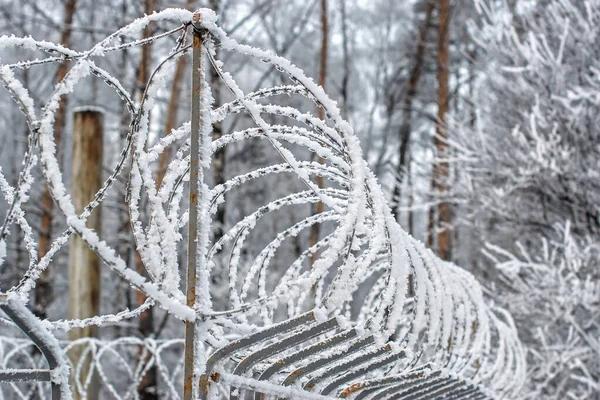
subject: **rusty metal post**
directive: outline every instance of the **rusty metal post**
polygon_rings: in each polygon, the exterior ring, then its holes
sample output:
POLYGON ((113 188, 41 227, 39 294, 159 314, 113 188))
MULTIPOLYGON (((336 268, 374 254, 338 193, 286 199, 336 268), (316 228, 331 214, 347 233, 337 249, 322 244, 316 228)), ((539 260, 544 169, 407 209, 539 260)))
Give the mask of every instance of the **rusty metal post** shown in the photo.
MULTIPOLYGON (((197 243, 199 226, 198 212, 200 171, 199 158, 201 136, 200 138, 201 109, 202 63, 202 32, 193 25, 192 73, 191 124, 190 172, 188 252, 186 291, 186 302, 189 307, 195 308, 196 298, 197 265, 198 261, 197 243)), ((194 363, 195 321, 186 321, 185 326, 184 373, 184 381, 183 400, 193 400, 194 363)), ((194 24, 200 21, 200 13, 195 13, 193 17, 194 24)))

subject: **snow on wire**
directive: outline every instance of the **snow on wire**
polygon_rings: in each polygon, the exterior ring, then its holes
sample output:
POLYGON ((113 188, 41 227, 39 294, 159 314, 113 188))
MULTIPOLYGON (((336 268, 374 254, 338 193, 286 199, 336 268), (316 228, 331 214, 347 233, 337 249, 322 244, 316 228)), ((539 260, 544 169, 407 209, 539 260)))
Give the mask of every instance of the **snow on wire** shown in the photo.
POLYGON ((200 19, 192 28, 192 12, 170 8, 136 20, 81 53, 31 38, 0 37, 0 49, 44 50, 50 57, 1 65, 0 79, 24 114, 31 131, 16 188, 11 186, 0 172, 0 189, 9 207, 0 230, 0 268, 6 256, 6 240, 14 223, 22 229, 30 258, 29 269, 18 284, 8 291, 8 297, 25 303, 38 278, 72 234, 78 234, 111 270, 149 298, 138 309, 81 320, 37 321, 44 330, 67 330, 92 324, 118 323, 156 304, 179 319, 196 323, 198 343, 195 368, 201 398, 215 398, 229 390, 231 399, 239 397, 244 390, 284 397, 324 398, 339 395, 361 398, 394 398, 407 393, 425 398, 443 393, 459 398, 511 397, 521 388, 525 374, 524 352, 509 314, 486 303, 479 284, 467 271, 440 259, 400 228, 392 215, 381 188, 363 158, 360 143, 333 100, 297 67, 280 56, 236 42, 224 33, 211 10, 199 9, 200 19), (252 140, 274 149, 279 161, 247 171, 210 188, 203 182, 204 202, 197 207, 205 230, 229 194, 260 180, 293 176, 302 188, 263 205, 226 228, 224 234, 212 243, 208 237, 198 241, 197 301, 194 307, 187 306, 180 280, 180 244, 189 217, 183 188, 189 181, 191 123, 186 122, 154 144, 150 143, 149 114, 160 90, 165 88, 176 61, 191 49, 187 32, 193 28, 206 30, 203 52, 204 66, 214 68, 224 87, 230 91, 232 100, 213 109, 209 84, 202 84, 201 134, 210 137, 212 124, 244 115, 255 125, 229 131, 200 149, 200 167, 207 172, 216 151, 252 140), (130 128, 118 161, 95 197, 80 214, 76 213, 59 167, 53 135, 54 120, 61 96, 74 92, 77 84, 89 74, 100 79, 123 100, 131 116, 130 128), (88 216, 104 199, 118 177, 123 177, 128 157, 132 157, 127 198, 134 239, 149 279, 128 267, 125 261, 85 223, 88 216), (179 34, 177 45, 152 73, 139 103, 111 73, 97 66, 95 61, 112 52, 146 44, 179 34), (23 204, 27 202, 38 160, 44 178, 69 228, 53 241, 50 251, 39 260, 33 232, 24 216, 23 204), (245 93, 223 63, 215 58, 215 45, 222 51, 265 62, 290 83, 245 93), (33 100, 13 70, 67 60, 73 61, 70 70, 37 116, 33 100), (276 234, 260 251, 250 248, 249 236, 279 211, 295 209, 304 216, 276 234), (282 245, 304 234, 316 224, 327 227, 317 242, 300 250, 287 268, 272 262, 282 245), (325 121, 293 107, 268 103, 284 95, 304 99, 325 109, 325 121), (179 24, 175 28, 146 39, 122 43, 120 38, 137 34, 153 20, 179 24), (177 148, 158 188, 154 174, 159 156, 169 147, 177 148), (288 388, 284 380, 286 373, 313 364, 319 358, 322 368, 307 372, 288 388), (254 363, 232 370, 233 360, 257 354, 254 363), (268 361, 285 360, 286 370, 270 370, 268 361), (318 202, 325 204, 325 211, 314 215, 305 211, 318 202), (313 183, 317 175, 325 178, 325 188, 313 183), (316 153, 324 162, 315 162, 305 155, 316 153), (243 353, 227 353, 236 343, 243 353), (259 378, 269 370, 269 379, 259 378))

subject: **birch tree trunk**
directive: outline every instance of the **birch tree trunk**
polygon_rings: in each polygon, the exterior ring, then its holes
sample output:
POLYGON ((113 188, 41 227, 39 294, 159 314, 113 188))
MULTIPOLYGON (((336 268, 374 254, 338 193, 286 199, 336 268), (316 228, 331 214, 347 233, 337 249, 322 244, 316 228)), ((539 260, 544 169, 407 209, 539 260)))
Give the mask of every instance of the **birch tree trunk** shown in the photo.
MULTIPOLYGON (((103 139, 103 113, 96 111, 86 111, 75 112, 74 120, 72 166, 72 195, 73 203, 78 213, 82 212, 85 206, 94 199, 96 192, 102 187, 103 139)), ((88 247, 80 236, 74 235, 71 240, 69 254, 69 319, 81 319, 100 315, 100 301, 101 261, 94 251, 88 247)), ((81 357, 86 357, 81 371, 74 370, 70 373, 80 382, 84 382, 89 372, 92 361, 91 354, 81 354, 86 346, 76 346, 68 353, 74 365, 77 366, 81 357)), ((98 326, 93 325, 82 328, 71 329, 68 334, 71 341, 86 337, 96 337, 98 326)), ((87 227, 92 228, 99 236, 101 233, 101 206, 97 206, 91 214, 86 223, 87 227)), ((98 398, 99 385, 98 376, 94 373, 87 391, 87 398, 92 400, 98 398)), ((74 399, 84 398, 86 394, 77 392, 77 388, 73 385, 74 399)))

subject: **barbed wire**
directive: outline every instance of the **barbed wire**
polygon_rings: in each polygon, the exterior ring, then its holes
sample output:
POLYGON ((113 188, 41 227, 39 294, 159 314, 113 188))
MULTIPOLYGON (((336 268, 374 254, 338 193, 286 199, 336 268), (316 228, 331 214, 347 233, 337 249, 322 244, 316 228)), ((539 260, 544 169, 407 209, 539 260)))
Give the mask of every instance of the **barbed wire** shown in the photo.
MULTIPOLYGON (((0 37, 0 49, 45 50, 51 57, 1 65, 0 79, 26 117, 31 132, 16 188, 8 184, 0 169, 0 188, 9 206, 0 234, 1 249, 15 223, 23 230, 31 263, 22 280, 7 293, 26 302, 34 284, 72 234, 79 235, 110 269, 150 299, 139 308, 81 320, 39 321, 48 330, 114 323, 133 317, 155 304, 179 319, 196 322, 207 357, 241 338, 313 312, 317 319, 296 328, 307 331, 331 317, 343 332, 355 331, 357 339, 388 348, 399 361, 359 373, 347 383, 378 380, 385 376, 405 376, 426 367, 468 380, 491 396, 510 396, 517 392, 525 376, 524 352, 508 313, 486 304, 478 282, 467 271, 440 259, 404 231, 393 218, 382 190, 363 157, 359 141, 335 104, 318 85, 287 60, 271 53, 235 42, 217 26, 213 11, 201 9, 199 26, 207 32, 203 54, 233 99, 213 109, 209 84, 202 85, 202 134, 210 138, 211 123, 226 122, 239 113, 248 117, 244 129, 228 131, 201 150, 201 167, 208 171, 214 152, 257 140, 274 150, 278 160, 270 165, 253 167, 211 188, 201 208, 212 221, 219 205, 239 191, 262 182, 294 181, 296 189, 258 207, 226 228, 223 235, 200 252, 199 291, 204 299, 190 308, 180 287, 180 245, 189 216, 183 188, 189 181, 191 123, 187 122, 151 144, 149 114, 160 91, 167 87, 174 63, 191 48, 185 33, 192 23, 192 12, 170 9, 138 19, 82 53, 32 38, 0 37), (120 156, 95 198, 80 213, 76 213, 57 161, 53 135, 54 118, 61 97, 76 91, 77 84, 91 74, 117 93, 129 112, 131 123, 120 156), (118 176, 128 180, 127 202, 135 244, 150 279, 129 268, 121 256, 86 225, 86 220, 113 188, 118 176), (110 52, 143 45, 178 34, 177 45, 152 73, 139 103, 116 78, 95 63, 110 52), (54 240, 49 252, 38 261, 35 240, 22 206, 28 199, 38 161, 43 177, 68 228, 54 240), (291 83, 244 93, 236 79, 215 56, 215 48, 269 64, 280 79, 291 83), (43 107, 37 106, 13 71, 71 59, 72 67, 43 107), (286 268, 275 254, 318 223, 327 228, 317 242, 299 250, 286 268), (281 211, 300 217, 276 233, 259 250, 251 239, 281 211), (151 21, 168 20, 179 26, 147 39, 118 43, 119 38, 137 34, 151 21), (323 108, 327 117, 323 120, 297 108, 274 103, 286 95, 298 100, 297 105, 323 108), (168 147, 177 149, 158 186, 155 178, 156 162, 168 147), (319 201, 326 206, 324 213, 313 215, 306 210, 319 201), (129 177, 123 177, 128 156, 132 158, 129 177), (324 188, 314 183, 317 175, 326 179, 324 188), (321 157, 323 164, 312 161, 310 153, 321 157), (210 298, 217 291, 222 297, 210 298)), ((176 398, 181 363, 167 369, 162 353, 183 342, 128 338, 105 341, 90 338, 70 343, 65 350, 83 344, 106 388, 115 398, 136 398, 135 388, 152 363, 157 366, 172 398, 176 398), (102 365, 104 354, 116 357, 130 382, 116 388, 102 365), (113 350, 121 346, 141 347, 151 355, 145 365, 133 359, 126 360, 113 350)), ((0 360, 6 369, 14 360, 36 369, 38 361, 19 340, 0 336, 0 360)), ((257 389, 263 384, 243 374, 236 378, 223 366, 219 385, 257 389)), ((22 389, 11 383, 15 395, 27 398, 27 391, 43 389, 42 382, 22 389)), ((374 352, 370 344, 355 355, 360 358, 374 352)), ((81 392, 89 383, 89 379, 75 383, 81 392)), ((266 344, 258 339, 247 351, 266 344)), ((79 377, 80 364, 70 366, 79 377)), ((266 385, 281 386, 274 377, 266 385)), ((313 340, 329 338, 324 332, 313 340)), ((0 267, 6 255, 0 252, 0 267)), ((337 382, 334 374, 326 382, 337 382)))
MULTIPOLYGON (((183 339, 159 340, 148 338, 125 337, 112 340, 102 340, 94 338, 83 338, 73 341, 62 341, 63 352, 67 353, 78 346, 82 354, 81 360, 90 361, 91 369, 84 374, 84 362, 74 364, 70 359, 68 363, 71 371, 72 380, 71 384, 79 389, 79 393, 87 393, 93 373, 97 375, 100 379, 103 396, 108 396, 115 399, 138 399, 137 386, 150 368, 156 367, 160 381, 164 383, 160 397, 166 399, 181 399, 181 387, 178 383, 182 378, 182 367, 183 339)), ((0 336, 0 368, 7 369, 16 368, 43 369, 47 368, 46 362, 30 340, 4 336, 0 336)), ((40 382, 32 383, 14 383, 0 384, 0 399, 31 399, 35 393, 43 397, 49 392, 49 383, 40 382)))

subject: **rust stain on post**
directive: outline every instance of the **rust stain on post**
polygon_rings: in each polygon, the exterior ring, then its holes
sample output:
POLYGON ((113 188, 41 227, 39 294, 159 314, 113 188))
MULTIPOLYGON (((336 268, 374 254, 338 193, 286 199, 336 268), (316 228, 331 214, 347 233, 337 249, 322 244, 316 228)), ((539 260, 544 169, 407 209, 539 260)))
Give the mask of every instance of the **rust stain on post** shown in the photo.
MULTIPOLYGON (((186 285, 186 302, 189 307, 195 308, 196 288, 196 271, 198 259, 197 252, 198 218, 199 170, 200 136, 200 111, 202 75, 201 67, 202 47, 202 39, 201 32, 194 27, 192 58, 192 68, 191 131, 190 176, 189 217, 187 278, 186 285)), ((191 321, 186 321, 185 334, 184 365, 184 383, 183 400, 193 400, 193 396, 195 323, 191 321)), ((200 13, 194 13, 193 22, 197 23, 200 19, 200 13)))

